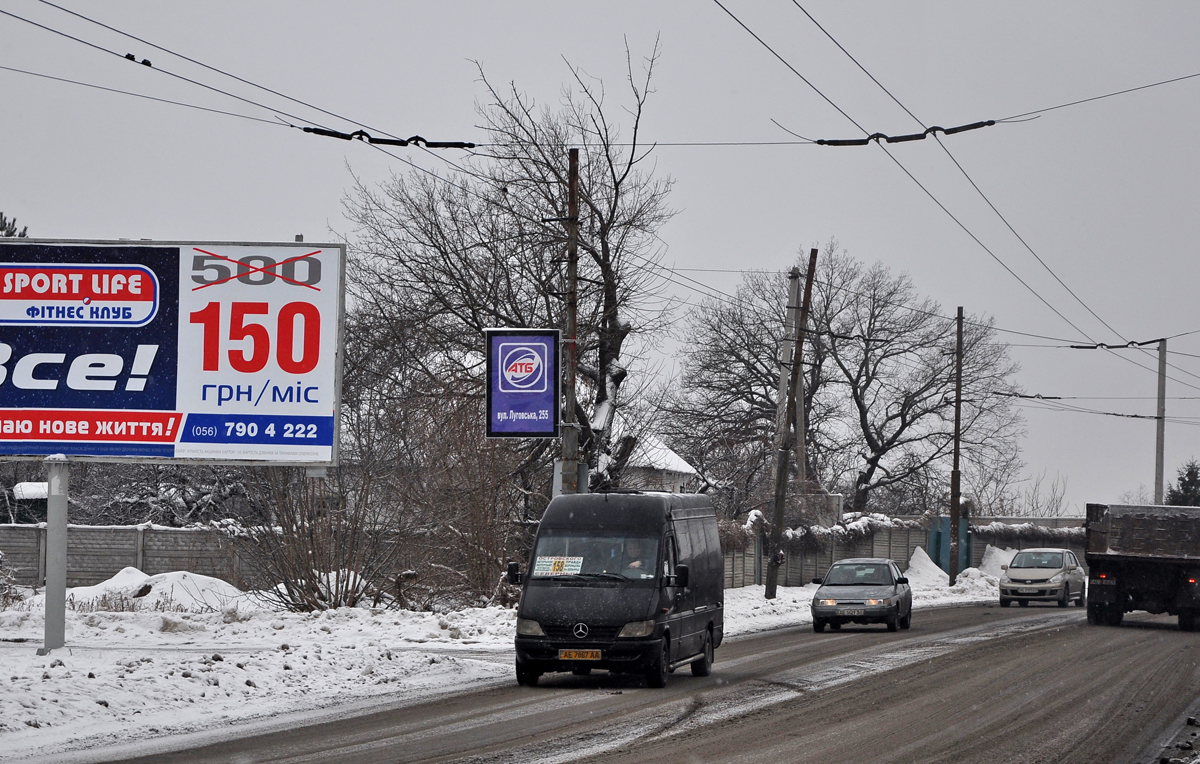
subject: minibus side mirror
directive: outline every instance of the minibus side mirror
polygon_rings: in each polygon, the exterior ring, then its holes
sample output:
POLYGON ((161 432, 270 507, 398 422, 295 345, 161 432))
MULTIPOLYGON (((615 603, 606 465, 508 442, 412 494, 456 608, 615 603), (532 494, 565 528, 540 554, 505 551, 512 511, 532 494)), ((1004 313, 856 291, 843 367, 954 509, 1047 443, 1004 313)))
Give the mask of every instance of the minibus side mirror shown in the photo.
POLYGON ((509 561, 507 568, 507 580, 509 584, 516 585, 520 585, 522 582, 522 575, 520 571, 518 563, 515 561, 509 561))
POLYGON ((679 587, 687 587, 689 582, 689 566, 682 564, 677 564, 675 567, 675 573, 671 578, 672 585, 679 587))
POLYGON ((1000 566, 1002 571, 1007 571, 1009 567, 1007 564, 1003 564, 1000 566))

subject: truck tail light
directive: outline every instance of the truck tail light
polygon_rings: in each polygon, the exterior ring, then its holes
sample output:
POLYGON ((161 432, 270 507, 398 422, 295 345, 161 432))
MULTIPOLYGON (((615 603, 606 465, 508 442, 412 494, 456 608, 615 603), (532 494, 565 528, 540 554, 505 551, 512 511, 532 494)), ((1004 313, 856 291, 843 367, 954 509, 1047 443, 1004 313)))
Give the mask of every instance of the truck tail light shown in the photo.
POLYGON ((1195 578, 1189 578, 1188 581, 1189 584, 1195 584, 1197 583, 1197 579, 1195 578))
POLYGON ((1105 579, 1107 578, 1107 574, 1106 573, 1102 573, 1098 575, 1100 579, 1105 579))

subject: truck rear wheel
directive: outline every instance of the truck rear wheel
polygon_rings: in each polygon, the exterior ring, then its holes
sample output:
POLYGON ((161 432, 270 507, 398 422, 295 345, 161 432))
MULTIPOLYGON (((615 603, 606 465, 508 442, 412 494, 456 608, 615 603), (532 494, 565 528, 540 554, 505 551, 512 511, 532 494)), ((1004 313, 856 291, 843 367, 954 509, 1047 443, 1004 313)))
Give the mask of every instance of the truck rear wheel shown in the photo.
POLYGON ((1180 630, 1190 632, 1196 630, 1197 624, 1196 613, 1188 611, 1184 611, 1179 613, 1178 617, 1180 630))
POLYGON ((1103 624, 1110 626, 1118 626, 1122 623, 1124 612, 1122 607, 1118 604, 1106 606, 1103 615, 1103 624))

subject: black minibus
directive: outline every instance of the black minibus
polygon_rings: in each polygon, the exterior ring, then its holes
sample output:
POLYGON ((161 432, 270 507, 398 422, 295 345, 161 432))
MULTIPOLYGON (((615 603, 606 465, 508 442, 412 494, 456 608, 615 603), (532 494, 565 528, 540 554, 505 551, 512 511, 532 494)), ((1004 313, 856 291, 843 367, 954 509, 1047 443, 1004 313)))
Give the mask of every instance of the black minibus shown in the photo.
POLYGON ((650 687, 664 687, 669 672, 688 664, 695 676, 708 676, 723 635, 723 560, 714 509, 708 496, 657 492, 622 492, 564 495, 552 499, 539 526, 528 569, 523 575, 515 562, 508 563, 509 582, 523 583, 515 638, 517 683, 533 687, 543 673, 569 671, 582 675, 598 668, 616 673, 641 673, 650 687))

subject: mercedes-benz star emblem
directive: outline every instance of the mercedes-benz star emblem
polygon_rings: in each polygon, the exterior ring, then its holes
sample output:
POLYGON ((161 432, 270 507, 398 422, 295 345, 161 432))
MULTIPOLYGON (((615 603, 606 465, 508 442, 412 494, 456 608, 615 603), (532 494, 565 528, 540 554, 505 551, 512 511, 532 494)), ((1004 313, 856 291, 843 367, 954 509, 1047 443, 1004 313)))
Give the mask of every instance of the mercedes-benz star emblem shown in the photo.
POLYGON ((589 632, 587 625, 583 623, 576 623, 573 628, 572 631, 575 637, 581 639, 585 638, 589 632))

